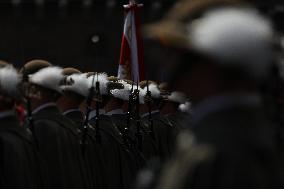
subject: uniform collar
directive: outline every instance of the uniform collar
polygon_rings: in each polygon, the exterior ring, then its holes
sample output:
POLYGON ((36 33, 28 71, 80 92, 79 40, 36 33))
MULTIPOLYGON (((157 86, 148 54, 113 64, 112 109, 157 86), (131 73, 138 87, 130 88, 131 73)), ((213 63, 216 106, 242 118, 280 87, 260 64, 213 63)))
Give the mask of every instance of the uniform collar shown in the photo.
MULTIPOLYGON (((149 116, 149 112, 142 114, 141 117, 142 118, 149 116)), ((151 111, 151 113, 152 115, 160 112, 159 110, 153 110, 155 111, 151 111)))
MULTIPOLYGON (((89 120, 90 120, 95 117, 96 117, 96 110, 92 110, 89 115, 89 120)), ((106 113, 104 109, 99 109, 99 114, 101 115, 105 115, 106 113)))
POLYGON ((51 107, 56 107, 57 106, 56 103, 50 102, 51 103, 46 103, 40 106, 33 110, 32 114, 35 114, 46 108, 51 107))
POLYGON ((105 114, 109 116, 116 114, 125 114, 122 109, 117 109, 110 111, 105 114))

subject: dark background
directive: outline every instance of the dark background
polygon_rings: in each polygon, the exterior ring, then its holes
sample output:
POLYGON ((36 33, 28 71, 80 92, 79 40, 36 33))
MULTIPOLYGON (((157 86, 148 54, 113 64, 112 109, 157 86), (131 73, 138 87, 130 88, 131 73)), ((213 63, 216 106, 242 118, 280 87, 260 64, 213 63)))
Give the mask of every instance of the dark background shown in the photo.
MULTIPOLYGON (((112 75, 116 75, 120 50, 120 43, 123 27, 123 18, 124 14, 122 5, 127 3, 127 0, 122 1, 108 0, 0 0, 0 59, 11 62, 18 67, 22 66, 26 62, 32 59, 39 58, 48 60, 56 65, 77 67, 83 71, 105 71, 112 75), (100 36, 100 42, 97 47, 91 40, 94 35, 100 36)), ((144 5, 141 15, 142 23, 152 22, 159 19, 172 5, 177 0, 140 0, 144 5)), ((150 47, 145 43, 146 74, 147 78, 163 80, 163 70, 154 65, 149 52, 150 47)), ((275 10, 275 7, 283 11, 282 7, 278 4, 283 4, 282 0, 275 0, 273 1, 256 1, 259 7, 267 11, 275 10)), ((277 22, 283 22, 283 18, 280 13, 276 18, 277 22)), ((278 25, 283 26, 283 23, 278 25)))

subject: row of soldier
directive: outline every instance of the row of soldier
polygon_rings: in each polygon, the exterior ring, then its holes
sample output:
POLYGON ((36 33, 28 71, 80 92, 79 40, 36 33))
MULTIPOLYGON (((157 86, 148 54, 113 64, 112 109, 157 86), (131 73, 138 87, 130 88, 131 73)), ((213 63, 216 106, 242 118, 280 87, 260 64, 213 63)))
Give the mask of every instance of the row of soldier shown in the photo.
POLYGON ((284 168, 283 159, 284 155, 283 114, 283 95, 279 63, 278 59, 283 50, 279 48, 279 40, 270 20, 253 7, 237 0, 182 0, 159 22, 145 27, 145 35, 159 44, 165 53, 160 57, 163 65, 171 64, 172 78, 175 89, 190 95, 191 105, 190 117, 177 111, 179 104, 183 108, 189 106, 185 96, 176 92, 169 93, 163 86, 146 80, 139 84, 96 73, 81 73, 73 69, 62 69, 42 60, 37 60, 27 63, 19 73, 9 64, 0 69, 0 84, 1 156, 0 183, 5 188, 131 188, 137 172, 149 161, 154 159, 148 168, 139 173, 137 188, 177 189, 184 188, 283 188, 284 168), (15 104, 21 104, 23 97, 27 108, 26 121, 21 128, 13 111, 15 104), (160 170, 156 158, 162 162, 167 160, 173 152, 172 159, 160 170), (173 141, 178 141, 175 149, 173 141), (186 127, 191 129, 182 130, 186 127))
POLYGON ((143 81, 138 84, 127 80, 121 80, 115 77, 109 77, 104 73, 82 73, 74 68, 60 68, 44 60, 34 60, 27 63, 18 71, 10 64, 3 62, 0 69, 0 113, 1 167, 0 172, 1 188, 92 188, 132 188, 138 171, 144 166, 146 162, 156 158, 161 161, 168 159, 172 154, 175 138, 178 132, 182 128, 182 124, 175 124, 186 114, 179 111, 179 107, 185 112, 190 108, 185 95, 179 92, 170 92, 165 83, 159 85, 152 81, 143 81))

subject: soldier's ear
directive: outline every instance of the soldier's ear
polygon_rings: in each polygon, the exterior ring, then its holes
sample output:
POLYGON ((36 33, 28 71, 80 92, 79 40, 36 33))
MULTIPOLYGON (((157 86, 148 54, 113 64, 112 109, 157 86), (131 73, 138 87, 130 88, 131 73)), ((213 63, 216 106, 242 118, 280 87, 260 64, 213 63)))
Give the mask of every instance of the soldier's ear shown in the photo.
POLYGON ((25 96, 26 96, 33 99, 41 99, 42 96, 40 90, 39 91, 35 85, 33 85, 29 84, 25 89, 25 96))

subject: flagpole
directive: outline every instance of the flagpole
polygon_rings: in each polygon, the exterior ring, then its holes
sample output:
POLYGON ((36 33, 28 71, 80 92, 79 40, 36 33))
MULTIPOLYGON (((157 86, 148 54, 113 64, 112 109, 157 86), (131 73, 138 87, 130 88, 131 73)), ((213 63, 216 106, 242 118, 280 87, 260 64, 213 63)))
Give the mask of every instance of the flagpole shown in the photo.
POLYGON ((125 5, 122 6, 127 9, 128 8, 130 8, 134 6, 135 5, 138 7, 143 7, 143 4, 137 4, 136 0, 129 0, 129 4, 125 5))
POLYGON ((136 1, 134 0, 129 0, 129 4, 132 5, 136 4, 136 1))

